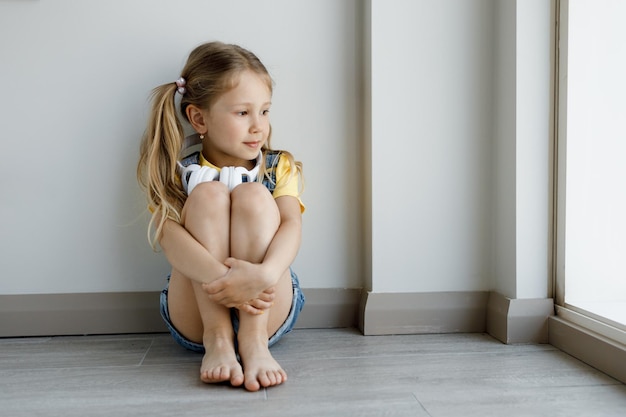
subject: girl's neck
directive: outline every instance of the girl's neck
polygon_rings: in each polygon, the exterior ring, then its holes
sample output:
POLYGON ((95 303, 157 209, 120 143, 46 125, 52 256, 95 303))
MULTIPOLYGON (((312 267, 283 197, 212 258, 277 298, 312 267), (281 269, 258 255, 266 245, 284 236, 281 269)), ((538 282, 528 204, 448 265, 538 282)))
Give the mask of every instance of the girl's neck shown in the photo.
POLYGON ((250 170, 254 168, 256 164, 256 159, 250 160, 245 160, 234 157, 224 154, 218 155, 214 155, 214 153, 203 150, 202 153, 204 159, 217 167, 222 168, 228 166, 243 167, 248 170, 250 170))

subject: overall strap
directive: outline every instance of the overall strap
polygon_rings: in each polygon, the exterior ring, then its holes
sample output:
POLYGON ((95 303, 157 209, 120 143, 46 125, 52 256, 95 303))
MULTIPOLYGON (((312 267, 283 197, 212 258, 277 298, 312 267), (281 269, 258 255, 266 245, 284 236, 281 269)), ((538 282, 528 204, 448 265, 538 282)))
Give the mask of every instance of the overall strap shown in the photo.
POLYGON ((262 181, 263 185, 273 194, 276 186, 276 169, 280 156, 280 151, 267 151, 265 157, 267 174, 264 177, 262 181))
POLYGON ((200 164, 200 152, 198 151, 199 152, 195 152, 179 161, 179 167, 183 167, 184 168, 190 166, 188 165, 196 164, 200 164))

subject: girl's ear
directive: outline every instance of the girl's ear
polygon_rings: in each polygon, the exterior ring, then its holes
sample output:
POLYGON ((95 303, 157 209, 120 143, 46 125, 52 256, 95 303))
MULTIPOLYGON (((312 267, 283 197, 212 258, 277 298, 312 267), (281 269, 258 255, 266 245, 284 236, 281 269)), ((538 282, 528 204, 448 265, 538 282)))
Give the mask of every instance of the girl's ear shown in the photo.
POLYGON ((204 113, 201 109, 194 105, 189 105, 186 109, 186 113, 187 117, 195 131, 201 134, 205 134, 207 131, 206 122, 204 113))

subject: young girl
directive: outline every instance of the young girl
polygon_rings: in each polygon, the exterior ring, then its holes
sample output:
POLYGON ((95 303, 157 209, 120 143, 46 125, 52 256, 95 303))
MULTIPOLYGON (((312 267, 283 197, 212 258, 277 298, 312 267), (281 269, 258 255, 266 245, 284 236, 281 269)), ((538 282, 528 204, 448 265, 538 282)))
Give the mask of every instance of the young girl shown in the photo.
POLYGON ((200 45, 191 53, 179 79, 154 89, 151 116, 141 146, 137 178, 146 192, 151 213, 150 239, 154 248, 157 240, 172 267, 169 281, 161 296, 161 313, 175 340, 184 347, 204 354, 199 377, 206 383, 226 382, 253 391, 285 382, 288 376, 270 354, 269 347, 292 329, 304 303, 297 276, 289 268, 300 247, 302 203, 299 198, 301 166, 287 151, 271 151, 269 114, 272 95, 272 81, 265 67, 255 55, 239 46, 214 42, 200 45), (184 139, 183 127, 177 115, 175 102, 179 99, 180 113, 198 135, 184 139), (189 155, 187 144, 201 141, 201 151, 189 155))

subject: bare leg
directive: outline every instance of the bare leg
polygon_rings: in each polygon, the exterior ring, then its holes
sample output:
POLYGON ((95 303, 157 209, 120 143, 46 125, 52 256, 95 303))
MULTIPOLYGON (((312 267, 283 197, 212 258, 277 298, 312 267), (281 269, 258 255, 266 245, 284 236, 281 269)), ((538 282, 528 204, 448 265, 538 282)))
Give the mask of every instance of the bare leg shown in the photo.
POLYGON ((274 305, 266 314, 260 315, 240 314, 240 325, 238 334, 239 352, 243 363, 245 387, 250 391, 256 391, 263 387, 267 387, 281 384, 287 380, 287 374, 273 357, 268 347, 268 340, 282 324, 288 315, 291 304, 293 290, 288 270, 286 276, 282 278, 276 288, 276 296, 274 305))
POLYGON ((200 377, 203 382, 212 383, 229 381, 234 387, 243 384, 244 378, 241 366, 237 360, 234 343, 234 335, 230 315, 230 310, 209 300, 200 285, 173 271, 170 283, 168 298, 170 315, 173 323, 180 333, 190 340, 204 345, 206 351, 200 369, 200 377))
MULTIPOLYGON (((211 383, 228 381, 236 387, 244 383, 244 374, 235 354, 234 336, 229 309, 210 300, 199 284, 185 277, 176 271, 172 271, 168 298, 168 306, 173 324, 186 338, 198 343, 203 343, 206 351, 201 365, 200 374, 202 382, 211 383)), ((183 210, 183 225, 217 260, 223 260, 228 256, 229 244, 230 199, 227 188, 218 182, 199 185, 188 199, 183 210)), ((224 274, 228 270, 224 265, 224 274)))
MULTIPOLYGON (((285 372, 272 356, 268 347, 268 340, 282 324, 288 315, 291 304, 293 292, 289 270, 284 272, 276 288, 274 305, 262 315, 252 315, 240 312, 240 325, 238 334, 239 352, 243 363, 245 388, 255 392, 261 388, 280 384, 288 379, 285 372)), ((256 263, 261 262, 280 224, 280 216, 273 198, 262 185, 254 183, 240 185, 232 191, 231 226, 231 256, 256 263)))

